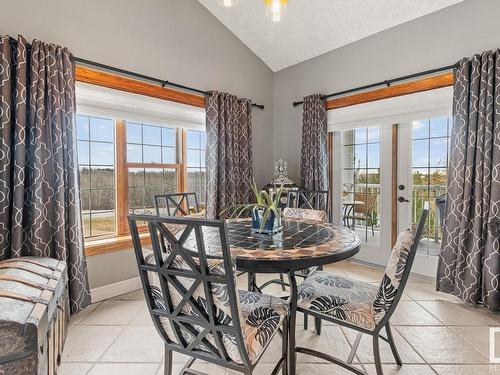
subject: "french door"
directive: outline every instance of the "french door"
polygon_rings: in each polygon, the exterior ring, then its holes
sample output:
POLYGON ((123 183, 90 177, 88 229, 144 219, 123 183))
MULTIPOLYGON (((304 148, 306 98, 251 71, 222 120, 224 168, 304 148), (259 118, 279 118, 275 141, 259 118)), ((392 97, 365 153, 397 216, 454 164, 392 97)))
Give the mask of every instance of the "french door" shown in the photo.
POLYGON ((329 111, 329 131, 333 133, 332 194, 332 210, 334 223, 347 226, 356 231, 361 238, 362 245, 356 259, 382 266, 386 266, 396 235, 418 221, 424 202, 430 202, 430 212, 422 239, 419 244, 413 271, 419 274, 435 277, 442 235, 442 219, 447 180, 447 168, 451 122, 452 91, 450 87, 401 97, 329 111))
POLYGON ((434 277, 442 238, 442 228, 447 182, 447 172, 451 118, 445 114, 438 116, 419 118, 411 121, 398 124, 398 136, 399 144, 406 147, 399 147, 398 156, 398 199, 402 202, 398 202, 398 231, 402 231, 418 221, 424 202, 429 202, 430 211, 418 250, 413 270, 418 273, 434 277))

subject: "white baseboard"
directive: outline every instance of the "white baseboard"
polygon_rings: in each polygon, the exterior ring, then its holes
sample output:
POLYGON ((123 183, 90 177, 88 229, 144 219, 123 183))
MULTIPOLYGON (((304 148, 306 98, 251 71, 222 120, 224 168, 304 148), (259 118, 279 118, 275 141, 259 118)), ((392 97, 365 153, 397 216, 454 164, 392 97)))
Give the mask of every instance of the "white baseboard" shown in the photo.
POLYGON ((140 277, 133 278, 106 285, 92 289, 90 290, 92 304, 98 302, 123 294, 134 291, 141 288, 141 284, 140 277))

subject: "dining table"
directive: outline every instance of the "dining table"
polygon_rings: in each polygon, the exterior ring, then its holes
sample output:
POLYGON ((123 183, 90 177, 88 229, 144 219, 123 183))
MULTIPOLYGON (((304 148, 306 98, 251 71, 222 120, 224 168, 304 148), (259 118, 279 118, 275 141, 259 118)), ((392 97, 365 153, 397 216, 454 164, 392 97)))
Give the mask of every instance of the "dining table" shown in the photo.
MULTIPOLYGON (((327 265, 347 259, 359 252, 361 239, 352 229, 324 222, 286 218, 283 222, 283 231, 275 235, 260 234, 252 232, 252 224, 250 219, 245 219, 227 222, 227 235, 231 253, 236 265, 236 270, 246 272, 251 276, 260 273, 279 273, 288 274, 290 286, 290 294, 289 298, 290 308, 289 357, 289 375, 296 375, 295 326, 297 307, 297 283, 294 272, 307 268, 327 265)), ((221 254, 220 236, 218 230, 208 227, 203 229, 203 234, 207 255, 217 256, 221 254)), ((186 241, 185 245, 197 244, 194 235, 186 241)), ((249 288, 253 288, 252 277, 249 277, 249 288)))

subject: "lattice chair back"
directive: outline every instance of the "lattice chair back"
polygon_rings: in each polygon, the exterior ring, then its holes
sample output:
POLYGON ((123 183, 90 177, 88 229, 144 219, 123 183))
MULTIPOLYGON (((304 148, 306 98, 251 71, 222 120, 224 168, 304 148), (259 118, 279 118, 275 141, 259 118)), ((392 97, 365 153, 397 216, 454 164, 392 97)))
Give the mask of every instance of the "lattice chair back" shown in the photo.
POLYGON ((385 325, 395 309, 402 296, 403 292, 411 271, 412 266, 425 225, 428 214, 429 207, 428 202, 425 202, 416 230, 410 229, 400 233, 393 248, 380 286, 372 307, 375 320, 377 324, 385 325))
POLYGON ((166 217, 139 215, 130 215, 129 220, 133 242, 141 279, 148 306, 155 326, 169 349, 197 358, 222 365, 232 361, 247 366, 251 365, 241 329, 233 261, 230 257, 226 226, 223 221, 176 217, 166 217), (215 230, 220 240, 222 253, 220 257, 209 256, 206 251, 209 245, 205 243, 203 232, 207 229, 211 231, 211 241, 215 230), (142 248, 136 222, 147 222, 151 238, 152 254, 142 248), (185 246, 186 241, 193 234, 196 239, 196 248, 185 246))
POLYGON ((317 191, 297 190, 293 190, 288 192, 287 197, 287 207, 292 208, 299 208, 319 210, 329 213, 329 195, 328 191, 317 191))
POLYGON ((196 193, 192 192, 182 193, 162 194, 154 196, 156 211, 157 215, 164 216, 187 216, 191 214, 191 209, 193 209, 195 213, 199 213, 199 207, 197 198, 196 193))

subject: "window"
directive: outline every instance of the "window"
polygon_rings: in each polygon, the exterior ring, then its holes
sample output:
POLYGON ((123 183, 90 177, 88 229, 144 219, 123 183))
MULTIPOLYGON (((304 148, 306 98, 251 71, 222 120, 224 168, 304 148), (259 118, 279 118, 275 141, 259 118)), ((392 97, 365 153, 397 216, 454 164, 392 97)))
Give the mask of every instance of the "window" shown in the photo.
POLYGON ((345 223, 357 231, 361 238, 366 242, 378 243, 380 239, 379 229, 380 221, 380 160, 381 148, 380 127, 364 127, 345 131, 342 135, 343 153, 343 171, 344 219, 345 223))
POLYGON ((451 118, 443 117, 414 121, 412 125, 412 178, 413 182, 412 213, 412 223, 418 222, 424 202, 428 201, 430 205, 429 215, 419 248, 419 250, 431 255, 438 255, 442 236, 442 229, 440 224, 439 209, 436 205, 436 198, 443 196, 446 192, 447 182, 447 171, 451 118))
POLYGON ((205 203, 205 198, 206 182, 205 178, 206 170, 205 164, 206 142, 206 133, 201 131, 187 130, 186 133, 186 148, 187 170, 187 191, 195 192, 200 203, 205 203))
POLYGON ((127 146, 126 151, 127 166, 137 164, 137 168, 128 168, 129 196, 129 212, 136 214, 151 214, 155 213, 154 195, 177 192, 177 179, 176 129, 146 124, 126 122, 126 131, 127 146))
POLYGON ((115 233, 115 151, 113 119, 77 115, 77 124, 78 154, 79 162, 82 208, 83 212, 84 232, 85 237, 95 237, 115 233))
POLYGON ((127 214, 131 213, 138 214, 155 214, 154 195, 172 193, 185 191, 196 192, 199 200, 204 202, 205 178, 205 135, 203 131, 188 130, 146 123, 126 121, 119 119, 95 117, 77 114, 77 129, 79 164, 82 198, 84 234, 86 240, 128 234, 127 214), (184 153, 187 160, 181 160, 184 153))

